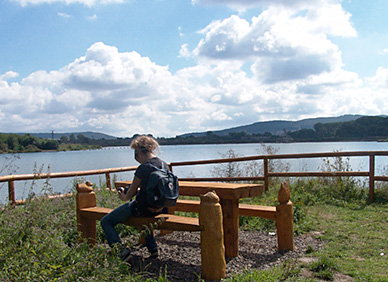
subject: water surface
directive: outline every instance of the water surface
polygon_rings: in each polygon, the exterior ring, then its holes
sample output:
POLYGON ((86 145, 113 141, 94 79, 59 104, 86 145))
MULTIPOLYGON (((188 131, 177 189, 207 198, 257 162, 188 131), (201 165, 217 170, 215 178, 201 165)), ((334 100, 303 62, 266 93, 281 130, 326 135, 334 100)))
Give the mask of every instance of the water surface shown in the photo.
MULTIPOLYGON (((17 174, 28 174, 36 172, 63 172, 122 167, 138 165, 133 156, 133 150, 129 147, 110 147, 99 150, 59 152, 25 153, 16 155, 8 154, 0 155, 0 175, 17 174)), ((230 149, 238 156, 247 156, 267 154, 267 150, 260 144, 223 144, 219 145, 189 145, 161 146, 159 156, 167 162, 174 162, 224 158, 230 149)), ((388 143, 382 142, 333 142, 329 143, 296 143, 264 144, 279 154, 313 153, 320 152, 347 151, 381 151, 388 150, 388 143)), ((175 167, 174 172, 180 177, 206 177, 213 176, 214 165, 198 165, 187 167, 175 167)), ((291 171, 319 171, 323 163, 322 159, 307 159, 303 160, 281 160, 284 164, 289 165, 291 171)), ((16 199, 26 198, 30 192, 38 193, 45 185, 45 181, 40 180, 33 184, 31 181, 20 181, 15 183, 16 199)), ((64 193, 72 190, 74 178, 63 178, 61 179, 51 179, 45 188, 55 192, 64 193)), ((369 162, 368 157, 351 157, 350 162, 353 170, 368 170, 369 162)), ((388 163, 388 157, 376 157, 376 174, 382 173, 388 163)), ((5 202, 8 197, 8 183, 0 183, 0 202, 5 202)), ((134 172, 125 172, 110 176, 118 180, 125 180, 132 179, 134 172)), ((99 183, 105 180, 105 175, 100 176, 85 176, 82 180, 88 180, 95 183, 99 183)))

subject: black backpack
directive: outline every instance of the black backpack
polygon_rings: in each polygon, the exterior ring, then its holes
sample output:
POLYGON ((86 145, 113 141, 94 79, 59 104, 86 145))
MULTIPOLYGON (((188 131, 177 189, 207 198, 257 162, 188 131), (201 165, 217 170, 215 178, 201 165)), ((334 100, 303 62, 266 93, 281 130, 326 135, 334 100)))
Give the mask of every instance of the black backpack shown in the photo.
POLYGON ((154 170, 150 175, 146 189, 147 199, 149 206, 158 208, 163 207, 168 207, 176 205, 177 198, 179 197, 179 191, 178 178, 171 172, 168 169, 164 168, 164 164, 162 162, 162 168, 160 169, 155 166, 151 164, 154 170))

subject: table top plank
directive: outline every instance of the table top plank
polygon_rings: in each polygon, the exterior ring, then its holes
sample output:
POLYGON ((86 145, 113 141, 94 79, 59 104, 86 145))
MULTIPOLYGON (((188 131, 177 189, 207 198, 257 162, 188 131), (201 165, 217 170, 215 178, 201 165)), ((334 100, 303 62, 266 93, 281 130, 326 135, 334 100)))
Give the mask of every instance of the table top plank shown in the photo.
MULTIPOLYGON (((220 198, 225 199, 236 199, 254 197, 262 195, 264 188, 262 184, 233 183, 211 182, 180 181, 179 180, 180 195, 185 196, 198 196, 206 193, 210 191, 215 191, 220 198)), ((129 185, 132 181, 116 181, 115 186, 116 188, 129 185)))

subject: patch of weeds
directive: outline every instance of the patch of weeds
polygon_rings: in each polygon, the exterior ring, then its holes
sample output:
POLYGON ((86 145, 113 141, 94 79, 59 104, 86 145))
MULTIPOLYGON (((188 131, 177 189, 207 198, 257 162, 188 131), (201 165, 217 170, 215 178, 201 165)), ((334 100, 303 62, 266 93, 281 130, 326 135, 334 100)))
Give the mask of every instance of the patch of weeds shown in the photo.
POLYGON ((374 199, 374 204, 380 204, 384 205, 388 204, 388 187, 379 187, 379 188, 375 190, 374 199))
POLYGON ((294 229, 294 233, 297 235, 309 232, 313 229, 313 223, 305 209, 306 209, 302 202, 295 202, 297 203, 293 203, 293 213, 294 229))
POLYGON ((240 216, 239 220, 240 224, 240 228, 243 230, 255 230, 272 231, 276 230, 276 222, 268 219, 256 217, 246 217, 240 216))
POLYGON ((309 245, 308 245, 306 250, 305 253, 307 254, 311 254, 315 252, 315 250, 313 246, 309 245))
POLYGON ((282 270, 282 274, 280 278, 280 281, 291 281, 299 276, 301 270, 300 266, 298 266, 295 260, 291 260, 293 261, 287 261, 283 262, 282 267, 281 265, 282 270))
POLYGON ((314 276, 321 279, 328 280, 332 281, 334 277, 334 274, 337 269, 336 265, 333 261, 326 257, 321 257, 318 261, 314 262, 309 265, 309 269, 315 273, 314 276))
POLYGON ((236 274, 232 277, 221 281, 229 282, 236 281, 243 282, 262 281, 271 282, 286 281, 290 282, 295 281, 309 281, 305 279, 301 280, 299 277, 301 270, 297 263, 293 260, 285 261, 282 265, 276 266, 268 270, 249 270, 242 274, 236 274))
POLYGON ((235 281, 244 282, 260 281, 273 282, 278 281, 281 276, 281 272, 280 268, 276 268, 276 271, 272 270, 273 271, 265 270, 258 270, 246 272, 242 274, 235 275, 231 278, 229 278, 222 281, 229 282, 233 282, 235 281))

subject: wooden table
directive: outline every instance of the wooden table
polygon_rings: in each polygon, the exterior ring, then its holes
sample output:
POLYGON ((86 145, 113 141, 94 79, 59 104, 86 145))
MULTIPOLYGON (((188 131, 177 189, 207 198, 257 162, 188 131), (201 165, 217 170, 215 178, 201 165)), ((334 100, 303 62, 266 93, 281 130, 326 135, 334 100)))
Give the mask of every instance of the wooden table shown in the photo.
MULTIPOLYGON (((181 196, 198 196, 202 194, 205 194, 210 191, 215 191, 219 197, 222 208, 223 216, 224 237, 225 249, 225 254, 227 258, 237 257, 238 253, 238 244, 239 222, 239 198, 248 198, 262 195, 263 189, 263 185, 257 184, 244 184, 230 183, 208 182, 179 181, 179 191, 181 196)), ((130 181, 117 181, 115 184, 116 188, 126 186, 130 184, 130 181)))

